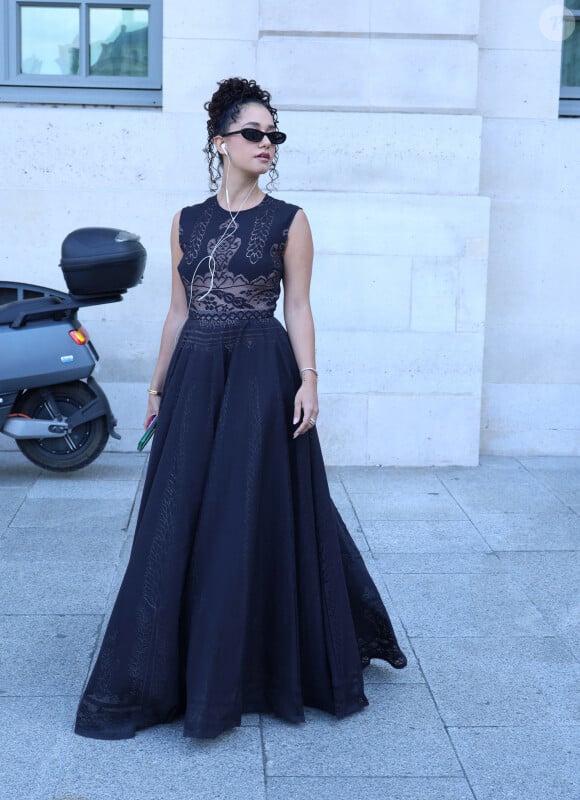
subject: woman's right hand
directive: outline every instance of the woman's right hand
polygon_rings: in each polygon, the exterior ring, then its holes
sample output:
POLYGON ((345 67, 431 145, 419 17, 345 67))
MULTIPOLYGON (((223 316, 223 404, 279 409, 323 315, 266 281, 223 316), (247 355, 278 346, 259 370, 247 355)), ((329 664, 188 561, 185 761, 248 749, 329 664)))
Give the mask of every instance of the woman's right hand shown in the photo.
POLYGON ((146 429, 151 420, 152 416, 157 416, 159 412, 160 402, 161 399, 160 396, 154 395, 149 395, 148 398, 147 409, 146 414, 143 425, 144 429, 146 429))

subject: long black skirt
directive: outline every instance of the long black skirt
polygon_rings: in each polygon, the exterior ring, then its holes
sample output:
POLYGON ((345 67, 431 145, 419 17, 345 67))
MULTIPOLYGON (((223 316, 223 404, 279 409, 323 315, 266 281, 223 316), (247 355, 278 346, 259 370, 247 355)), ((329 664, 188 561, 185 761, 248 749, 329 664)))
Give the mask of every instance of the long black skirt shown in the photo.
POLYGON ((169 367, 129 562, 98 656, 80 702, 75 729, 79 735, 106 739, 131 738, 138 729, 184 717, 184 736, 211 738, 240 723, 242 713, 271 712, 292 723, 304 720, 304 706, 316 707, 341 718, 366 706, 362 671, 372 657, 385 660, 398 669, 406 664, 382 600, 330 496, 316 429, 293 440, 293 404, 300 377, 287 333, 274 317, 216 328, 191 320, 186 323, 169 367))

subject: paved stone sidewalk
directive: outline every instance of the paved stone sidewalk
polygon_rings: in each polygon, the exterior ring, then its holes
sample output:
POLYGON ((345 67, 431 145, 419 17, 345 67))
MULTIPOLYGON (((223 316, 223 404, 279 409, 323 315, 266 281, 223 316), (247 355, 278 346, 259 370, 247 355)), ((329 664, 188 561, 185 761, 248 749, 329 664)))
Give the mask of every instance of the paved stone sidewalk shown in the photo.
POLYGON ((399 672, 377 661, 365 673, 369 708, 341 722, 310 709, 305 725, 292 726, 265 715, 247 715, 242 726, 210 742, 183 739, 179 723, 144 731, 128 742, 99 742, 74 736, 72 729, 76 705, 102 625, 126 563, 145 460, 141 455, 107 453, 85 471, 67 476, 50 475, 33 467, 17 452, 1 452, 0 461, 0 798, 8 800, 322 800, 576 800, 580 797, 580 458, 484 458, 479 468, 330 468, 332 493, 382 593, 411 664, 399 672))

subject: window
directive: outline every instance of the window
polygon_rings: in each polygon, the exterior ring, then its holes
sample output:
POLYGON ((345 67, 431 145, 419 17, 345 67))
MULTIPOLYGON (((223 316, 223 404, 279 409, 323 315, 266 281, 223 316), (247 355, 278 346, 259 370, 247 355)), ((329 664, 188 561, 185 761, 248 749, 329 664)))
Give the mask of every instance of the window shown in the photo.
POLYGON ((162 0, 136 3, 116 3, 110 0, 63 0, 56 2, 41 0, 0 0, 0 38, 4 55, 0 57, 0 102, 60 103, 153 106, 161 105, 161 88, 162 0))
POLYGON ((562 60, 561 75, 560 116, 580 116, 580 0, 569 0, 565 3, 562 60))

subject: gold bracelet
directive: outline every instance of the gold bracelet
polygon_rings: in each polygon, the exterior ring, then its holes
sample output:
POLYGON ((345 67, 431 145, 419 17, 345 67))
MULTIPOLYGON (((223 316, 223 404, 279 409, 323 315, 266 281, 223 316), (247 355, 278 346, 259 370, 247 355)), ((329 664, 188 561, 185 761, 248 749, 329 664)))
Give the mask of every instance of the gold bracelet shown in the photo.
POLYGON ((148 387, 147 392, 150 395, 156 396, 160 396, 162 395, 162 391, 153 389, 148 387))

